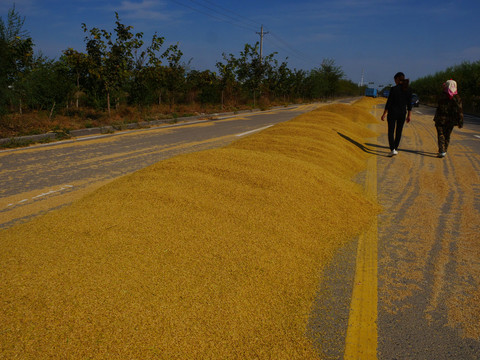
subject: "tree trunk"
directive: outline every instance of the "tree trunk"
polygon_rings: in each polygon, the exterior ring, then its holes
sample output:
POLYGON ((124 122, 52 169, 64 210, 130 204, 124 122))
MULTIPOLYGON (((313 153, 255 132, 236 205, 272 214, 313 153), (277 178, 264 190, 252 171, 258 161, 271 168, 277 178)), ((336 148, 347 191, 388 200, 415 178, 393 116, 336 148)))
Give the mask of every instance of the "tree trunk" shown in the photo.
POLYGON ((50 121, 52 118, 55 107, 56 103, 54 100, 53 105, 50 112, 49 119, 50 121))
POLYGON ((79 94, 78 94, 80 90, 80 82, 79 84, 80 75, 81 74, 77 73, 77 85, 76 102, 76 107, 78 110, 79 106, 79 94))
POLYGON ((109 118, 111 116, 110 101, 110 94, 111 93, 107 92, 107 106, 108 114, 109 118))

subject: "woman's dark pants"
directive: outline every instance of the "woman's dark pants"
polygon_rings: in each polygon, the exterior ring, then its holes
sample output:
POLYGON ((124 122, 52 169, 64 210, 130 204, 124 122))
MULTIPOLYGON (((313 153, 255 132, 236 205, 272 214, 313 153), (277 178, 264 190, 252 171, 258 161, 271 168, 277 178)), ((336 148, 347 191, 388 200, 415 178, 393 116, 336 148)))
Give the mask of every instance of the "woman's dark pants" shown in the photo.
POLYGON ((387 118, 388 126, 388 138, 390 150, 397 150, 400 143, 401 138, 403 129, 405 122, 405 117, 401 118, 387 118))

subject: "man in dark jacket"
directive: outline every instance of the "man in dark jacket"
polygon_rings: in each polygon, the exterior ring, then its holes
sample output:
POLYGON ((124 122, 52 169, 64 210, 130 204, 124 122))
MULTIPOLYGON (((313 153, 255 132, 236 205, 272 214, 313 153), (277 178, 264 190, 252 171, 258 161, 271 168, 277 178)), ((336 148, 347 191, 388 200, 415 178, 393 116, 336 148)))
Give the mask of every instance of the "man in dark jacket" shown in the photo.
POLYGON ((393 156, 398 154, 397 150, 400 142, 405 121, 410 122, 411 117, 412 103, 411 105, 412 92, 408 85, 409 85, 409 81, 402 72, 400 72, 394 75, 395 84, 397 85, 391 88, 387 101, 384 112, 381 118, 383 122, 387 114, 388 130, 388 136, 389 146, 391 151, 389 156, 393 156))

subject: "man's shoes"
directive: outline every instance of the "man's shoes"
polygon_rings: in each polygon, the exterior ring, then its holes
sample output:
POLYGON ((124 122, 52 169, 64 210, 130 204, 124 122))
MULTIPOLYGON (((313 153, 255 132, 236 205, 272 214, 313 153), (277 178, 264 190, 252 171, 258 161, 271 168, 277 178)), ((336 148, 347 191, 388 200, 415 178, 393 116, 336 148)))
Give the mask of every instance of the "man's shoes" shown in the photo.
POLYGON ((437 155, 439 156, 437 157, 442 158, 446 156, 446 152, 442 152, 437 155))
POLYGON ((398 153, 395 149, 391 151, 388 156, 391 157, 392 157, 398 154, 398 153))

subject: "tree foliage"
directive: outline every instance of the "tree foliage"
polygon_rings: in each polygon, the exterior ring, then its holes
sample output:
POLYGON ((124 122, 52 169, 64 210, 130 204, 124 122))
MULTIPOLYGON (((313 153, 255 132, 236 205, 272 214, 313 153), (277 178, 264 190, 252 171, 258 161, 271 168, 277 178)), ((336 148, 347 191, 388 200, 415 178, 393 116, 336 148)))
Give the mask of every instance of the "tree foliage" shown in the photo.
POLYGON ((432 105, 436 105, 436 100, 438 95, 442 90, 442 84, 449 79, 453 79, 457 82, 459 94, 462 99, 464 111, 476 114, 480 114, 480 61, 475 62, 465 62, 448 68, 443 71, 438 72, 433 75, 426 76, 416 80, 411 85, 413 89, 419 96, 422 102, 432 105))
POLYGON ((279 63, 274 52, 260 58, 259 43, 245 45, 238 55, 222 54, 223 60, 216 64, 216 72, 192 70, 184 60, 179 43, 164 48, 165 39, 155 34, 147 44, 144 40, 142 32, 134 32, 132 26, 124 25, 116 12, 114 31, 81 25, 85 35, 85 51, 81 52, 71 48, 64 50, 61 57, 56 61, 33 55, 33 40, 23 28, 24 20, 13 8, 9 13, 6 23, 0 18, 0 55, 1 109, 5 112, 15 112, 19 109, 32 110, 48 110, 52 117, 59 109, 86 107, 111 113, 113 103, 118 110, 120 104, 142 107, 166 102, 173 113, 177 104, 188 104, 192 103, 237 106, 266 104, 274 102, 310 101, 339 95, 358 95, 358 87, 343 78, 343 72, 333 59, 325 59, 319 68, 310 71, 290 69, 286 60, 279 63))
MULTIPOLYGON (((13 7, 8 13, 6 22, 0 17, 0 109, 0 114, 6 112, 6 107, 10 100, 10 105, 17 100, 21 100, 24 94, 19 85, 30 69, 32 65, 33 53, 33 41, 26 30, 22 28, 26 19, 20 16, 13 7)), ((21 112, 21 102, 19 102, 20 110, 21 112)))

